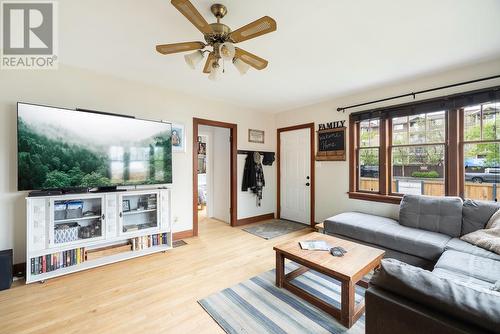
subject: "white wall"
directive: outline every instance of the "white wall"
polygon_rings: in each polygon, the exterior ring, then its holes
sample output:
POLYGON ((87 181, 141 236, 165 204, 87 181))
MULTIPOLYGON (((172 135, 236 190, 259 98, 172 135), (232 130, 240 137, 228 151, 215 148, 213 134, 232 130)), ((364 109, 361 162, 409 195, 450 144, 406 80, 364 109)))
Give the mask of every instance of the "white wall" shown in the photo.
MULTIPOLYGON (((384 87, 381 87, 340 98, 335 98, 325 102, 294 110, 279 113, 276 118, 277 128, 312 122, 316 122, 316 130, 319 124, 332 121, 345 120, 347 125, 350 112, 365 110, 372 108, 409 102, 413 99, 409 98, 401 99, 367 107, 349 110, 344 113, 335 111, 339 107, 355 104, 402 94, 406 93, 500 74, 500 58, 498 60, 477 65, 448 71, 384 87)), ((343 162, 316 162, 316 203, 315 207, 316 213, 315 221, 320 222, 329 217, 340 212, 352 210, 394 217, 398 215, 397 205, 387 204, 349 199, 347 193, 349 185, 348 174, 348 161, 343 162)), ((439 91, 418 96, 417 100, 424 99, 493 86, 500 85, 500 80, 485 82, 439 91)))
MULTIPOLYGON (((173 200, 174 232, 192 229, 192 134, 192 117, 199 117, 238 124, 238 149, 260 149, 275 150, 275 119, 273 115, 233 106, 225 103, 205 100, 155 87, 75 68, 60 66, 59 70, 19 71, 1 71, 0 78, 0 249, 14 248, 14 262, 25 262, 25 192, 17 192, 16 135, 16 102, 20 101, 71 108, 78 107, 133 115, 144 118, 169 120, 185 124, 187 136, 187 146, 186 153, 173 153, 173 200), (249 127, 266 131, 266 143, 262 145, 247 142, 247 135, 249 127)), ((206 80, 206 77, 200 75, 199 80, 206 80)), ((243 164, 237 168, 243 169, 243 164)), ((244 212, 244 207, 238 210, 244 212)))

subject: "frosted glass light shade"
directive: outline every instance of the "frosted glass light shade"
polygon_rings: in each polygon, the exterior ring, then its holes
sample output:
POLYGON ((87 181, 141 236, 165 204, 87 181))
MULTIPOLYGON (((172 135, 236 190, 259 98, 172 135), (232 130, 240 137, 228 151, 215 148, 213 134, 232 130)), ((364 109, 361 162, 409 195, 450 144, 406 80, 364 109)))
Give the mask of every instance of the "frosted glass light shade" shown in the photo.
POLYGON ((234 65, 237 69, 241 75, 242 75, 246 74, 250 67, 250 66, 241 60, 237 58, 235 58, 233 62, 234 65))
POLYGON ((184 58, 187 64, 190 68, 195 69, 196 65, 200 63, 203 58, 203 53, 200 51, 195 51, 195 52, 185 55, 184 58))
POLYGON ((224 60, 228 61, 232 60, 235 54, 235 48, 233 44, 229 42, 224 42, 226 43, 221 44, 219 48, 219 51, 221 56, 224 60))
POLYGON ((208 77, 211 81, 216 81, 220 78, 221 72, 220 66, 214 66, 216 67, 212 67, 212 69, 208 77))

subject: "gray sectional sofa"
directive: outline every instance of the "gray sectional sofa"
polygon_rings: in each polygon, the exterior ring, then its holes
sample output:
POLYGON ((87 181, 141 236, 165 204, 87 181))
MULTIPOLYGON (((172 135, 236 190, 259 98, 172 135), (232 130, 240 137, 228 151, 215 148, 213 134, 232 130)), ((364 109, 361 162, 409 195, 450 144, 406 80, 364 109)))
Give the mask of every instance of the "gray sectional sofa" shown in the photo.
POLYGON ((483 229, 494 212, 500 208, 499 203, 466 200, 456 197, 436 197, 405 195, 400 204, 399 220, 357 212, 347 212, 331 217, 324 222, 324 232, 333 235, 386 250, 387 260, 383 260, 382 269, 375 274, 370 287, 366 292, 366 334, 393 333, 500 333, 500 255, 460 240, 461 236, 479 229, 483 229))

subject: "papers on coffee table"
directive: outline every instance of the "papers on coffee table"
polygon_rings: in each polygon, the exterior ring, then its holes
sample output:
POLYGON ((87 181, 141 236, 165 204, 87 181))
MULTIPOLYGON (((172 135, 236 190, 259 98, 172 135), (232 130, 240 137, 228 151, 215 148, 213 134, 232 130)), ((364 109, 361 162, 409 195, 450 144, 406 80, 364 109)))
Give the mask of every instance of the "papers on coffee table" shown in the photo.
POLYGON ((333 247, 325 241, 321 240, 307 240, 305 241, 300 241, 299 244, 302 250, 313 250, 328 251, 333 247))

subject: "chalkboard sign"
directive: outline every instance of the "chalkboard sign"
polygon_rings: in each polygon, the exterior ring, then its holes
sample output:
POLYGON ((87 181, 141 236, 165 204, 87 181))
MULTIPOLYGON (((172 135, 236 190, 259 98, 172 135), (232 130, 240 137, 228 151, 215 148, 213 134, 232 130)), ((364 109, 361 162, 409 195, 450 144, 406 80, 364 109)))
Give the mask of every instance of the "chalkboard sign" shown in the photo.
POLYGON ((346 143, 345 136, 347 128, 343 127, 339 128, 320 130, 317 133, 317 149, 316 160, 331 161, 345 161, 346 159, 345 149, 346 143))

